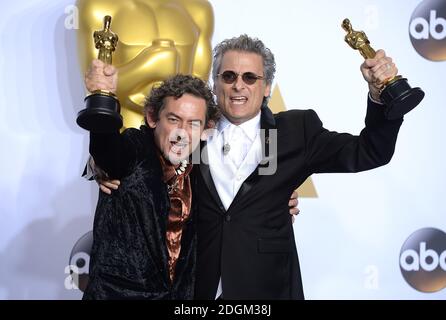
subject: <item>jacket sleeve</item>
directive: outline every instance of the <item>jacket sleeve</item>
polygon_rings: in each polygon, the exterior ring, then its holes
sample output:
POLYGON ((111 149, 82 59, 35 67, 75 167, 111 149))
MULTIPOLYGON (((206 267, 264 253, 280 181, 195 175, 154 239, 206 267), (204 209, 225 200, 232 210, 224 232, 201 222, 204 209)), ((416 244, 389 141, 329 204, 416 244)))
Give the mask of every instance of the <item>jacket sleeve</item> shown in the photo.
POLYGON ((304 123, 305 141, 305 161, 311 173, 358 172, 375 168, 387 164, 391 159, 393 155, 399 129, 404 119, 388 120, 385 119, 383 110, 384 106, 374 103, 369 98, 365 123, 365 127, 358 136, 330 131, 324 128, 321 121, 317 115, 313 110, 308 110, 305 115, 304 123))
POLYGON ((119 179, 129 174, 136 163, 137 157, 137 147, 132 136, 138 135, 139 130, 131 128, 126 130, 122 133, 117 132, 111 133, 90 133, 90 140, 89 151, 94 160, 96 165, 106 172, 109 178, 114 179, 119 179))

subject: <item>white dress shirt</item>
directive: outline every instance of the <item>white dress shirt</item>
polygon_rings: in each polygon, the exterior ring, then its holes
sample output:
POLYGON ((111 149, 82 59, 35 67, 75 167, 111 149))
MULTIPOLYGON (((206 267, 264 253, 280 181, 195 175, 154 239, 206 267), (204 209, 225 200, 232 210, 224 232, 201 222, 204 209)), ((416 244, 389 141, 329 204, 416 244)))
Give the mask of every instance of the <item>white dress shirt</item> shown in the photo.
MULTIPOLYGON (((237 126, 233 124, 223 116, 217 124, 217 130, 215 134, 208 138, 207 144, 207 148, 210 171, 213 181, 224 208, 228 210, 232 202, 243 183, 247 178, 258 166, 262 158, 262 150, 260 134, 260 111, 255 117, 237 126)), ((220 278, 219 284, 216 295, 217 299, 222 293, 222 279, 220 278)))

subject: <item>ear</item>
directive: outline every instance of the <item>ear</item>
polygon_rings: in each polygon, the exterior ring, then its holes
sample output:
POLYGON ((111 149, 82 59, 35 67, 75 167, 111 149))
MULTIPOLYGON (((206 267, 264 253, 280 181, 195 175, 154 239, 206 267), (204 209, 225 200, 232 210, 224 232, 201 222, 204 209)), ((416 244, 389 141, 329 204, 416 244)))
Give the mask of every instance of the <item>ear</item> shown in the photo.
POLYGON ((269 84, 265 86, 264 97, 269 97, 271 93, 271 84, 269 84))
POLYGON ((147 112, 146 115, 146 121, 150 128, 155 129, 157 124, 157 120, 156 122, 155 118, 151 112, 147 112))
POLYGON ((214 78, 216 79, 213 81, 212 89, 212 93, 215 95, 217 90, 216 83, 218 80, 218 78, 214 78))

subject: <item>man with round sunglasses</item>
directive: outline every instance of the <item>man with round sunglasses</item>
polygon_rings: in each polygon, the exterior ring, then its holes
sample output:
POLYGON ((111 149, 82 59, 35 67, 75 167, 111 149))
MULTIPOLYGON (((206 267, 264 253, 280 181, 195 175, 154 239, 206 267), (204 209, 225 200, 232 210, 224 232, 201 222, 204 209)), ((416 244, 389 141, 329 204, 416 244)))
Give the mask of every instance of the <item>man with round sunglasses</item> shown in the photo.
POLYGON ((375 58, 365 60, 360 69, 369 87, 365 125, 359 136, 331 131, 325 129, 314 110, 292 110, 273 115, 267 105, 276 68, 273 54, 260 40, 243 35, 220 42, 214 50, 213 71, 214 91, 222 116, 216 126, 216 131, 208 139, 203 154, 207 161, 201 163, 197 186, 199 195, 197 267, 195 293, 196 299, 304 299, 304 295, 292 224, 287 215, 287 196, 314 173, 345 172, 358 172, 368 170, 387 164, 393 155, 398 133, 403 119, 386 120, 379 94, 385 80, 397 75, 397 67, 382 49, 378 51, 375 58), (275 162, 275 170, 265 174, 261 169, 275 162))

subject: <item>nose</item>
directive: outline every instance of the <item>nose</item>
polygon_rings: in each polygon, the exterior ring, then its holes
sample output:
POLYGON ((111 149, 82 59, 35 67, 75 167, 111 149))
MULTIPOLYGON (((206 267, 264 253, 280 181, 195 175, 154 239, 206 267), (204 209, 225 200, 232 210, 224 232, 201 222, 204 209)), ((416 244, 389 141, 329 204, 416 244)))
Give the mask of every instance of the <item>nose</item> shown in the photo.
POLYGON ((189 129, 186 121, 182 121, 184 122, 179 123, 176 130, 175 131, 175 135, 174 139, 178 142, 179 142, 182 140, 187 140, 187 139, 189 135, 189 129))
POLYGON ((241 75, 239 74, 238 73, 237 77, 234 82, 232 86, 232 88, 236 91, 240 91, 244 86, 244 82, 241 75))

